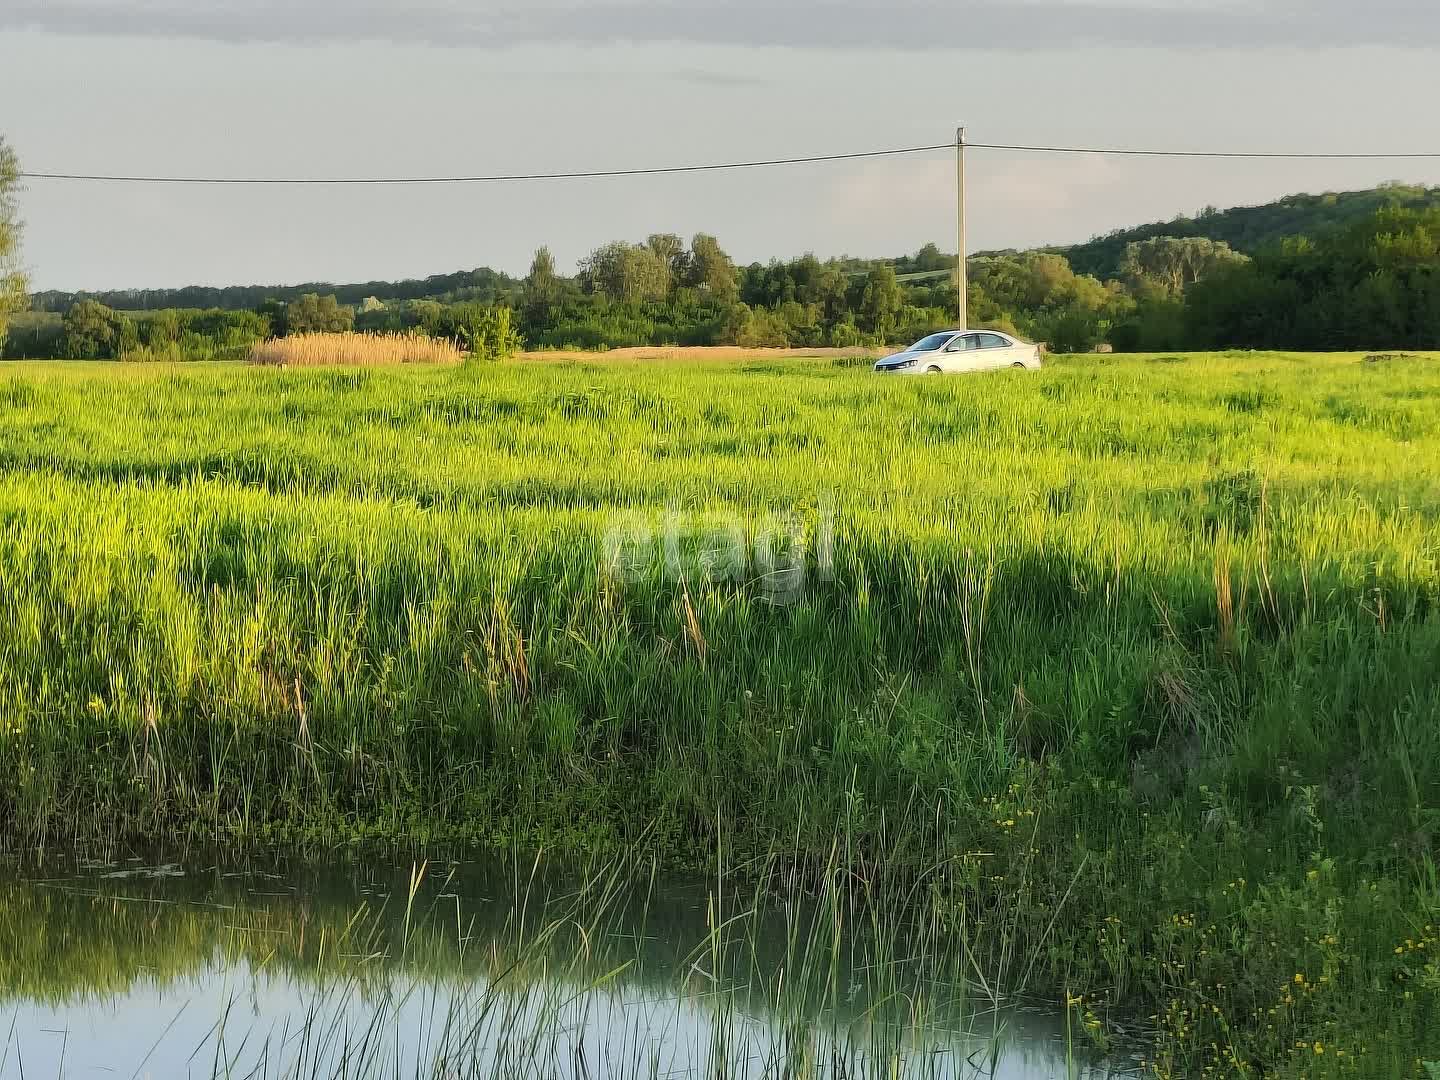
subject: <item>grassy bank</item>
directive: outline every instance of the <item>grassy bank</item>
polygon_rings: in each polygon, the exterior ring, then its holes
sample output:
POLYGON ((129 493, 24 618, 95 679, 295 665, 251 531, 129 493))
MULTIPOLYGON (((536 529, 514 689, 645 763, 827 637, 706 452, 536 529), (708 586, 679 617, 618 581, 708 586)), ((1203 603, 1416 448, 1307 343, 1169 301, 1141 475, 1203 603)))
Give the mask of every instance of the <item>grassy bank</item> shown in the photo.
POLYGON ((1440 883, 1431 859, 1440 805, 1440 360, 1247 355, 1058 360, 1042 374, 878 381, 855 361, 502 365, 443 371, 293 371, 16 366, 0 375, 0 821, 13 844, 121 838, 333 841, 374 836, 619 850, 642 835, 678 861, 779 852, 819 866, 839 844, 855 875, 901 877, 943 865, 939 898, 956 924, 997 930, 1096 1015, 1156 1026, 1161 1074, 1420 1076, 1440 1030, 1440 883))

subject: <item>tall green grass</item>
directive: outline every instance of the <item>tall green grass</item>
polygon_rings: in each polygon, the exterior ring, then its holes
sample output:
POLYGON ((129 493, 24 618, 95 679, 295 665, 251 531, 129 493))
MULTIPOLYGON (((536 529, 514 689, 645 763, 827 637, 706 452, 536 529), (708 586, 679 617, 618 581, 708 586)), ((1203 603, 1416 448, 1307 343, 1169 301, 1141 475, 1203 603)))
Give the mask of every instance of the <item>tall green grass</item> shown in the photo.
POLYGON ((787 852, 799 871, 826 864, 838 836, 854 874, 902 878, 944 864, 949 918, 997 942, 1023 942, 1052 985, 1097 1003, 1098 1015, 1153 1014, 1165 1033, 1162 1069, 1289 1069, 1293 1075, 1414 1075, 1439 1018, 1434 962, 1404 945, 1437 919, 1432 855, 1440 809, 1440 361, 1252 355, 1059 360, 1041 374, 884 381, 843 363, 499 366, 453 371, 132 370, 17 367, 0 378, 0 821, 14 844, 130 839, 329 842, 368 837, 619 851, 644 836, 678 863, 787 852), (661 543, 614 574, 607 538, 669 523, 693 545, 703 524, 782 534, 806 575, 793 591, 750 563, 739 577, 667 576, 661 543), (1007 932, 990 935, 1003 897, 1007 932))

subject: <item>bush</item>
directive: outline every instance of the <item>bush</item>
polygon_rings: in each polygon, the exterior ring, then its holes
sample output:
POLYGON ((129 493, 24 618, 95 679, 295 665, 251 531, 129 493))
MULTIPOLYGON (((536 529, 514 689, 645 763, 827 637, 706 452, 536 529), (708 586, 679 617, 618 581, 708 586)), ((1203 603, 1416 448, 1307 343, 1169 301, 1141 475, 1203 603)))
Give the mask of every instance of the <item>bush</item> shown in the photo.
POLYGON ((1058 353, 1079 353, 1092 351, 1105 340, 1105 328, 1095 313, 1079 308, 1072 308, 1057 313, 1051 317, 1037 322, 1035 333, 1048 343, 1051 350, 1058 353))
POLYGON ((1178 299, 1160 299, 1140 303, 1132 316, 1116 325, 1109 335, 1110 342, 1118 352, 1163 352, 1184 350, 1186 342, 1185 311, 1183 302, 1178 299))
POLYGON ((304 295, 283 307, 284 332, 286 336, 301 334, 328 333, 345 333, 354 329, 355 313, 353 308, 340 305, 334 295, 322 296, 312 293, 304 295))
POLYGON ((790 343, 786 325, 779 315, 762 308, 748 310, 742 322, 734 344, 750 348, 781 348, 788 347, 790 343))
POLYGON ((512 324, 512 312, 508 307, 485 308, 469 312, 465 322, 459 329, 460 342, 468 347, 472 358, 494 361, 508 357, 519 351, 523 344, 519 333, 512 324))

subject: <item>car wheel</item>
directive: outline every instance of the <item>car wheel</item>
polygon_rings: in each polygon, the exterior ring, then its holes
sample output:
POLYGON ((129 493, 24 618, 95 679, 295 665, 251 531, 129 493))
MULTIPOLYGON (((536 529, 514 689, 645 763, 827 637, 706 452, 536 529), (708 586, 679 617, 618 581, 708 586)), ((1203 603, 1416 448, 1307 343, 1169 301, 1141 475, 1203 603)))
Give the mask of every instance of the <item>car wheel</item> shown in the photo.
POLYGON ((942 373, 941 369, 938 367, 932 366, 928 368, 926 373, 930 375, 938 375, 942 373))
POLYGON ((1019 362, 1012 364, 1013 368, 1022 370, 1026 369, 1026 364, 1019 362))

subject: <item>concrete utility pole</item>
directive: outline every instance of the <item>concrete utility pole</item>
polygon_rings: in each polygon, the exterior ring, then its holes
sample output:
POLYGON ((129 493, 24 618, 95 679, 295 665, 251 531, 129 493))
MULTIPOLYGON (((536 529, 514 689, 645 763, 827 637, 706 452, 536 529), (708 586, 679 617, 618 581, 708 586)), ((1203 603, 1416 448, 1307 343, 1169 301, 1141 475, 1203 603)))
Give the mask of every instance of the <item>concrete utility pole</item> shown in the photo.
POLYGON ((957 276, 957 284, 959 319, 958 328, 968 330, 968 269, 966 256, 967 248, 965 169, 965 127, 960 127, 957 131, 956 143, 957 177, 958 230, 959 238, 957 276))

